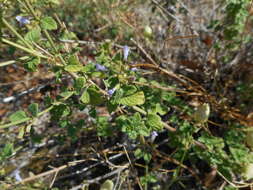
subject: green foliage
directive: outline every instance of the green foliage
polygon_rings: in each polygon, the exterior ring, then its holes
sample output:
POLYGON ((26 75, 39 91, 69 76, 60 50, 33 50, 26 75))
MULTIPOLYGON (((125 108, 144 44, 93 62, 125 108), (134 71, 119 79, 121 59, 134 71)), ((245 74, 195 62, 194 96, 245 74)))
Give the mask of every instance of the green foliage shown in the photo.
MULTIPOLYGON (((22 139, 26 133, 30 133, 33 142, 41 142, 45 136, 36 134, 35 130, 31 127, 36 118, 49 111, 52 120, 67 133, 63 135, 59 134, 54 135, 64 139, 68 137, 73 141, 78 139, 79 132, 87 128, 95 129, 98 136, 108 137, 121 132, 127 134, 130 139, 137 143, 137 147, 134 151, 135 158, 143 158, 147 166, 152 162, 152 147, 146 141, 152 131, 162 131, 168 123, 175 128, 176 132, 168 131, 168 145, 173 151, 172 157, 182 163, 187 160, 191 163, 204 162, 211 167, 215 167, 225 176, 231 179, 232 173, 239 174, 244 172, 245 167, 253 163, 252 153, 245 144, 245 134, 231 124, 232 127, 214 134, 207 129, 210 111, 208 103, 202 105, 195 113, 195 121, 193 112, 187 103, 187 97, 179 97, 177 93, 164 90, 168 87, 175 88, 168 81, 160 78, 160 73, 156 73, 156 77, 147 78, 140 72, 132 72, 128 62, 124 61, 121 50, 116 52, 112 42, 108 40, 95 49, 94 60, 86 64, 81 63, 79 56, 83 53, 82 48, 74 46, 66 48, 63 44, 59 43, 59 39, 78 39, 76 34, 58 26, 55 20, 48 14, 44 14, 40 7, 52 7, 60 4, 59 0, 35 1, 28 7, 27 3, 9 2, 19 6, 20 12, 32 18, 29 25, 22 28, 15 28, 5 23, 5 26, 14 37, 13 42, 8 44, 18 54, 24 52, 30 57, 25 60, 24 67, 28 72, 38 71, 40 64, 46 65, 48 69, 55 74, 55 83, 62 85, 56 96, 46 97, 44 101, 45 109, 40 112, 43 107, 35 103, 29 105, 26 111, 18 111, 10 115, 8 124, 0 126, 0 128, 5 128, 23 123, 27 124, 19 128, 18 138, 22 139), (85 114, 91 121, 90 123, 75 116, 78 111, 83 111, 88 110, 85 114), (66 74, 71 76, 68 86, 64 86, 63 79, 66 74), (100 116, 99 112, 101 107, 106 107, 108 116, 100 116), (109 93, 113 89, 114 93, 109 93)), ((249 15, 247 8, 250 0, 226 0, 226 15, 223 20, 216 20, 209 25, 217 31, 223 31, 225 42, 216 45, 221 47, 225 44, 227 51, 233 51, 248 40, 240 36, 244 31, 246 21, 249 15)), ((73 15, 74 19, 83 21, 78 23, 87 31, 95 28, 90 22, 96 21, 98 26, 106 25, 107 19, 97 19, 97 13, 104 15, 111 11, 110 5, 116 2, 121 5, 121 1, 100 1, 103 6, 97 7, 98 1, 85 2, 77 11, 83 14, 73 15)), ((0 160, 4 161, 14 153, 13 143, 6 143, 0 154, 0 160)), ((141 184, 145 185, 156 182, 156 177, 153 173, 146 171, 146 175, 141 177, 141 184)), ((119 23, 113 23, 108 28, 110 33, 104 35, 113 37, 120 33, 121 28, 119 23)), ((252 87, 239 85, 237 90, 251 96, 252 87)), ((148 25, 144 30, 146 37, 150 38, 155 34, 148 25)), ((0 4, 0 38, 2 38, 3 12, 0 4)), ((100 189, 112 189, 114 184, 110 181, 106 181, 100 189)), ((123 5, 113 10, 113 14, 121 9, 127 10, 127 6, 123 5)), ((68 14, 59 13, 66 20, 70 19, 68 14)), ((130 31, 126 31, 123 36, 129 36, 130 31)), ((65 2, 69 5, 74 2, 69 0, 65 2)), ((178 168, 173 176, 178 175, 178 168)), ((223 58, 228 61, 230 57, 223 58)), ((66 22, 71 28, 71 23, 66 22)))
POLYGON ((47 17, 49 16, 42 18, 41 21, 41 25, 42 29, 49 30, 56 30, 57 28, 57 24, 55 20, 51 17, 47 17))
POLYGON ((30 104, 28 107, 29 112, 31 113, 33 117, 36 117, 38 114, 39 109, 37 108, 39 107, 37 103, 32 103, 34 104, 30 104))
POLYGON ((137 149, 136 149, 134 153, 135 157, 139 159, 139 158, 143 158, 146 163, 149 163, 151 161, 152 157, 152 155, 147 151, 143 150, 139 148, 137 149))
MULTIPOLYGON (((137 92, 133 94, 126 96, 124 96, 120 99, 118 101, 119 104, 130 106, 140 105, 144 104, 145 101, 145 97, 143 92, 141 91, 139 92, 137 92)), ((127 94, 128 94, 128 92, 124 93, 127 94)))
POLYGON ((153 183, 157 182, 156 176, 154 174, 150 173, 144 176, 142 176, 140 180, 142 185, 147 185, 149 183, 153 183))
POLYGON ((77 72, 81 71, 83 67, 80 65, 67 65, 67 67, 66 65, 64 69, 69 72, 77 72))
POLYGON ((187 149, 192 145, 194 138, 193 139, 193 134, 197 131, 195 127, 188 122, 187 121, 183 121, 179 120, 176 116, 172 116, 174 117, 171 117, 171 122, 175 123, 176 125, 180 126, 176 132, 177 133, 172 133, 168 135, 171 137, 171 141, 170 146, 175 147, 179 147, 183 149, 187 149))
POLYGON ((250 0, 226 0, 224 2, 226 6, 226 11, 225 9, 226 15, 223 21, 213 21, 210 26, 214 27, 217 31, 223 31, 224 37, 226 41, 226 49, 235 51, 239 48, 241 44, 246 43, 252 38, 246 35, 240 35, 244 32, 247 20, 248 18, 249 20, 249 12, 248 7, 250 3, 250 0))
POLYGON ((28 71, 33 72, 37 71, 38 66, 40 63, 40 58, 38 57, 30 57, 30 59, 24 64, 24 68, 28 71))
POLYGON ((145 126, 145 122, 143 121, 141 116, 139 113, 135 113, 135 114, 131 116, 127 116, 123 115, 116 118, 116 122, 117 126, 119 126, 123 132, 127 133, 128 135, 131 139, 135 139, 140 135, 145 136, 149 136, 151 131, 149 128, 145 126))
POLYGON ((219 171, 221 171, 226 177, 231 178, 231 172, 233 171, 242 173, 245 166, 252 162, 253 157, 248 148, 246 147, 244 142, 245 136, 242 132, 239 132, 235 130, 232 130, 227 132, 224 139, 222 138, 211 136, 207 133, 203 133, 201 137, 200 136, 198 140, 204 144, 208 149, 208 151, 204 151, 198 147, 193 147, 199 157, 207 162, 211 165, 217 167, 219 171), (226 149, 227 145, 229 148, 229 153, 226 149))
POLYGON ((99 136, 103 136, 107 137, 112 136, 112 135, 114 131, 114 129, 110 123, 108 117, 100 116, 96 119, 97 132, 99 136))
POLYGON ((148 126, 152 129, 156 131, 158 131, 162 129, 163 128, 163 124, 161 119, 160 116, 159 116, 155 114, 148 114, 146 123, 147 125, 148 126))
POLYGON ((87 90, 85 90, 82 94, 80 98, 80 100, 83 102, 81 103, 88 104, 90 101, 90 96, 87 90))
POLYGON ((38 27, 34 27, 36 28, 33 28, 25 34, 24 39, 29 42, 32 43, 32 42, 37 43, 40 41, 41 37, 41 29, 38 27))
POLYGON ((25 112, 23 111, 18 111, 10 115, 9 119, 11 122, 15 122, 26 119, 28 118, 25 112))
POLYGON ((9 143, 5 144, 5 145, 0 151, 0 160, 1 162, 6 161, 4 160, 11 156, 14 151, 13 145, 12 143, 9 143))

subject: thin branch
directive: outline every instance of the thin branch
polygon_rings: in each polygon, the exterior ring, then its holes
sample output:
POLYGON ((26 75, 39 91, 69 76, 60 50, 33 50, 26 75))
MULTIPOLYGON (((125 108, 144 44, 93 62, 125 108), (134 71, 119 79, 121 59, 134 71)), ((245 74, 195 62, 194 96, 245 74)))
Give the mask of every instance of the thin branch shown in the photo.
POLYGON ((106 174, 102 176, 100 176, 91 180, 85 180, 84 183, 74 187, 69 190, 75 190, 82 189, 83 186, 87 184, 97 183, 98 182, 102 180, 103 179, 105 179, 121 172, 130 166, 128 165, 130 164, 126 164, 126 165, 123 166, 125 167, 122 167, 112 171, 112 172, 106 174))

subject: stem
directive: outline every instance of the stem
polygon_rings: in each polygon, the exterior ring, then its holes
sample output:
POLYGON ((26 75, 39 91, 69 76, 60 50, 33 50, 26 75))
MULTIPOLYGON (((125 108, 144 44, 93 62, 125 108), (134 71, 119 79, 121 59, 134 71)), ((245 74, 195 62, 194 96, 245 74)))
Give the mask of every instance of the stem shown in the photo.
POLYGON ((147 115, 147 112, 139 107, 137 106, 133 106, 133 108, 134 110, 139 112, 140 113, 144 115, 147 115))
MULTIPOLYGON (((132 108, 136 111, 144 115, 147 115, 147 112, 139 107, 137 106, 133 106, 132 108)), ((174 132, 177 130, 166 123, 164 122, 162 122, 164 127, 165 128, 169 130, 170 132, 174 132)))
MULTIPOLYGON (((41 28, 43 33, 44 33, 46 37, 49 41, 50 44, 53 49, 54 49, 55 53, 58 53, 58 51, 53 40, 47 30, 46 30, 42 28, 41 28)), ((33 8, 28 0, 25 0, 25 3, 26 7, 31 13, 37 21, 40 21, 40 19, 36 14, 33 8)), ((59 54, 59 57, 63 65, 66 65, 66 63, 61 54, 59 54)))
MULTIPOLYGON (((148 171, 148 165, 146 163, 145 172, 146 177, 147 176, 149 172, 148 171)), ((148 190, 148 183, 145 183, 144 189, 147 190, 148 190)))
POLYGON ((33 50, 33 48, 19 33, 6 21, 3 17, 2 20, 3 24, 5 24, 5 26, 13 32, 18 38, 19 39, 29 48, 33 50))
POLYGON ((18 60, 11 60, 3 62, 0 63, 0 67, 6 66, 12 64, 16 63, 18 61, 23 61, 29 58, 29 56, 25 56, 21 57, 16 59, 18 60))
MULTIPOLYGON (((21 120, 13 122, 6 124, 0 125, 0 129, 2 129, 10 127, 14 125, 16 125, 29 121, 35 119, 33 118, 28 117, 28 118, 21 119, 21 120)), ((38 112, 38 116, 40 116, 47 112, 49 112, 52 108, 53 110, 54 105, 53 105, 48 108, 39 113, 38 112)))
POLYGON ((23 118, 25 119, 21 119, 21 120, 9 123, 8 124, 0 125, 0 129, 2 129, 10 127, 14 125, 18 125, 18 124, 26 122, 32 119, 33 118, 23 118))
POLYGON ((48 59, 48 57, 43 55, 38 52, 34 50, 32 50, 22 46, 23 45, 18 44, 14 42, 12 42, 6 39, 2 38, 2 42, 3 42, 9 45, 13 46, 26 52, 33 55, 41 58, 48 59))

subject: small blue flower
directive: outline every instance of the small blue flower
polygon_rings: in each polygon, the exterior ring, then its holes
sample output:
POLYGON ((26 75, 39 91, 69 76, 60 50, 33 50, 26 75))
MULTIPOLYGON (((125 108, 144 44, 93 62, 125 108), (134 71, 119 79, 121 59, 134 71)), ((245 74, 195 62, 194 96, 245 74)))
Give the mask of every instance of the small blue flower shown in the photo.
POLYGON ((30 24, 30 22, 29 18, 28 18, 21 16, 16 16, 16 20, 18 21, 21 26, 28 24, 30 24))
POLYGON ((137 71, 139 70, 135 67, 134 67, 129 70, 133 71, 137 71))
POLYGON ((127 60, 130 50, 130 48, 129 47, 125 45, 123 49, 123 55, 125 62, 127 60))
POLYGON ((151 134, 151 140, 153 143, 155 139, 158 135, 158 134, 156 131, 152 131, 151 134))
POLYGON ((114 87, 113 89, 111 89, 107 91, 110 96, 112 96, 116 90, 114 87))
POLYGON ((23 180, 21 176, 20 175, 20 171, 21 170, 17 169, 13 171, 11 175, 12 176, 16 179, 16 181, 20 182, 21 181, 23 180))
POLYGON ((97 72, 98 71, 107 71, 107 68, 104 66, 99 64, 95 64, 97 72))

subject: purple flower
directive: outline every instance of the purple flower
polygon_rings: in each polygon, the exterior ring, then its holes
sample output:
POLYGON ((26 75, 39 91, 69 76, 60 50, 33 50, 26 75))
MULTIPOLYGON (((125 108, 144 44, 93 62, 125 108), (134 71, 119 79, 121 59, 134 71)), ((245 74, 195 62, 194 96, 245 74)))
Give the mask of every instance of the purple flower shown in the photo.
POLYGON ((11 176, 15 178, 17 182, 18 181, 19 182, 23 180, 21 176, 20 175, 20 171, 21 170, 17 169, 13 171, 11 175, 11 176))
POLYGON ((117 89, 113 88, 107 91, 110 96, 112 96, 116 90, 117 89))
POLYGON ((129 47, 125 45, 123 49, 123 55, 125 62, 127 60, 130 50, 130 48, 129 47))
POLYGON ((129 70, 133 71, 137 71, 139 70, 135 67, 134 67, 129 70))
POLYGON ((107 71, 107 68, 104 66, 99 64, 95 64, 97 72, 98 71, 107 71))
POLYGON ((154 131, 152 132, 151 133, 151 141, 153 142, 158 135, 159 134, 155 131, 154 131))
POLYGON ((29 18, 28 18, 21 16, 16 16, 16 20, 19 22, 20 26, 27 25, 25 24, 30 24, 30 22, 29 18))

